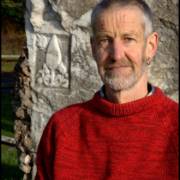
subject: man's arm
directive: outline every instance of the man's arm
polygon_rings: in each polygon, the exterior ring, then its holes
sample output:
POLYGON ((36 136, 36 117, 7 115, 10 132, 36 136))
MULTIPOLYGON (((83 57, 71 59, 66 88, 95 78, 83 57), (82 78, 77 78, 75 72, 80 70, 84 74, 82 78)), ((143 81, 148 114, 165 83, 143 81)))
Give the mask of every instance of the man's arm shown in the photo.
POLYGON ((53 123, 54 121, 53 122, 54 117, 52 115, 52 117, 49 121, 44 130, 38 146, 37 154, 36 158, 37 172, 35 179, 36 180, 52 180, 53 178, 53 161, 54 157, 55 141, 55 137, 54 135, 55 131, 53 123))

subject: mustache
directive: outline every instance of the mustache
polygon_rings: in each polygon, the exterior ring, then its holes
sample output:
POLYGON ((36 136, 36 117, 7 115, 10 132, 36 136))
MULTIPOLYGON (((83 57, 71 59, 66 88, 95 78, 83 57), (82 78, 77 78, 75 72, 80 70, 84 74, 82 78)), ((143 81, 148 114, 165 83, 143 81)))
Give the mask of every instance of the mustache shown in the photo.
POLYGON ((133 67, 132 62, 126 59, 119 60, 118 62, 112 59, 107 62, 109 62, 105 67, 105 69, 109 69, 121 67, 133 67))

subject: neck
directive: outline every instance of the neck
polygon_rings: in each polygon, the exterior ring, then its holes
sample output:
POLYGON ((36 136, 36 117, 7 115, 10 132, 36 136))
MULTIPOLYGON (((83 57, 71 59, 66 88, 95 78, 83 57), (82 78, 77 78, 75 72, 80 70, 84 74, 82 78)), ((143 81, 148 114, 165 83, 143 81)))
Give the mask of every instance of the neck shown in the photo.
POLYGON ((142 75, 142 76, 139 80, 134 86, 130 88, 125 90, 115 91, 109 87, 110 86, 105 85, 105 90, 107 99, 112 102, 121 104, 124 103, 131 102, 140 99, 144 97, 148 94, 148 90, 147 86, 148 82, 147 79, 147 75, 146 73, 142 75))

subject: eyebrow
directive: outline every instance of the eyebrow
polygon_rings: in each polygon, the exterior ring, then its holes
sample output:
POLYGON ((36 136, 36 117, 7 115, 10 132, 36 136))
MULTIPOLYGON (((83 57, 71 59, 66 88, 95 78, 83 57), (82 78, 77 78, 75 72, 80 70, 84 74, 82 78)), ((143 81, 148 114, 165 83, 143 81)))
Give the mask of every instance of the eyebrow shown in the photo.
POLYGON ((128 32, 124 33, 121 35, 126 36, 137 36, 137 33, 135 32, 129 32, 127 33, 128 32))
POLYGON ((99 31, 98 33, 97 31, 95 37, 107 36, 111 36, 113 33, 106 31, 99 31))
MULTIPOLYGON (((106 31, 100 31, 96 33, 95 37, 97 38, 105 36, 113 37, 113 33, 106 31)), ((131 32, 124 32, 120 35, 125 37, 128 36, 138 36, 138 33, 134 31, 129 31, 131 32)))

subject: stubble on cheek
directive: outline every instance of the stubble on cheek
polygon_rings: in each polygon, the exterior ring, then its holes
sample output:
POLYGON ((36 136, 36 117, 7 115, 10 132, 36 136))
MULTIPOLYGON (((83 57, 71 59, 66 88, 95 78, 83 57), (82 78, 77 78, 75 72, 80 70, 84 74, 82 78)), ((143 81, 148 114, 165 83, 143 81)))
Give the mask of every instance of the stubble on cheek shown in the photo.
MULTIPOLYGON (((99 64, 99 68, 98 68, 100 76, 101 76, 102 81, 112 89, 116 91, 128 89, 134 86, 134 83, 135 85, 146 70, 148 68, 146 68, 147 66, 144 60, 142 58, 142 62, 141 67, 135 67, 135 64, 132 64, 127 67, 127 69, 120 68, 118 72, 118 67, 115 71, 104 68, 105 66, 99 64)), ((121 64, 126 64, 126 62, 125 62, 121 64)))

